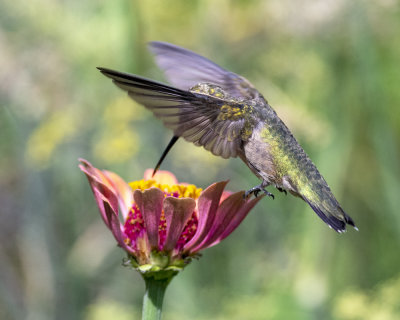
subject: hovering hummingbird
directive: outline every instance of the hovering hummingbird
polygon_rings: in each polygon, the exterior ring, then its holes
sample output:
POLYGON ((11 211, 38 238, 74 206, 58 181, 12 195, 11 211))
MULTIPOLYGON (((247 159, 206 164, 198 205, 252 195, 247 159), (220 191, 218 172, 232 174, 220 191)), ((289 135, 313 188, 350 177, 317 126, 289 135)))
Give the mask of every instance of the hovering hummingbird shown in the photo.
POLYGON ((104 68, 98 68, 104 75, 112 79, 117 86, 126 91, 130 97, 153 112, 155 116, 161 119, 165 126, 173 130, 174 135, 154 170, 156 171, 170 149, 180 137, 224 158, 240 157, 253 173, 262 180, 261 184, 252 188, 245 193, 246 197, 253 193, 256 197, 260 191, 273 198, 273 194, 264 189, 270 185, 275 186, 278 190, 301 198, 308 203, 321 219, 337 232, 345 232, 347 223, 357 229, 352 219, 343 210, 318 170, 286 126, 269 104, 248 80, 219 66, 211 61, 193 52, 168 43, 158 42, 151 42, 149 48, 155 56, 157 64, 163 69, 167 78, 175 87, 137 76, 104 68))

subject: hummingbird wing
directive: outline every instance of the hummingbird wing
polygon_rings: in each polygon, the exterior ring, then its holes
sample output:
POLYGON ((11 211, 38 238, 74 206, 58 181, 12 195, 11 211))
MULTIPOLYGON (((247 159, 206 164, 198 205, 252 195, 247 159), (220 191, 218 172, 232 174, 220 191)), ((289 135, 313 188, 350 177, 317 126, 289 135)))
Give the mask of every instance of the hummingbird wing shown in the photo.
POLYGON ((258 98, 263 98, 262 96, 247 79, 227 70, 224 69, 208 59, 188 50, 175 45, 163 42, 150 42, 149 47, 150 51, 155 55, 156 62, 160 68, 164 70, 165 75, 170 82, 179 89, 186 90, 200 83, 209 83, 214 84, 222 88, 227 93, 236 98, 242 98, 246 100, 258 98))
POLYGON ((235 157, 242 144, 241 133, 244 126, 245 119, 242 117, 246 112, 241 112, 242 108, 250 108, 250 106, 240 104, 233 101, 227 102, 218 98, 198 93, 194 93, 182 90, 154 81, 131 74, 116 71, 104 68, 98 68, 104 75, 112 79, 115 84, 122 89, 128 92, 130 97, 153 112, 155 116, 159 118, 164 122, 165 126, 173 130, 175 136, 182 137, 186 140, 204 148, 216 155, 224 158, 235 157), (228 117, 232 113, 232 109, 235 113, 235 117, 228 117))

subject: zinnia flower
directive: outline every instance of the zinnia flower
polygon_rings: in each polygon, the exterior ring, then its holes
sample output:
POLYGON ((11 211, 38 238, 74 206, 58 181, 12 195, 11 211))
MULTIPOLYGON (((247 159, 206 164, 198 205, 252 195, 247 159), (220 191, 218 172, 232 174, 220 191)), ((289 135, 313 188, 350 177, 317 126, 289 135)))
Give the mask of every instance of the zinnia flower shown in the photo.
POLYGON ((161 272, 176 273, 180 270, 204 249, 216 245, 234 231, 254 206, 262 197, 251 199, 244 199, 244 191, 234 193, 224 192, 227 181, 214 183, 204 190, 190 184, 179 184, 174 175, 165 171, 158 172, 155 177, 151 179, 151 170, 146 171, 144 180, 127 183, 115 173, 99 170, 85 160, 81 160, 80 169, 86 174, 93 192, 103 220, 114 236, 120 247, 128 253, 130 263, 145 276, 161 272))

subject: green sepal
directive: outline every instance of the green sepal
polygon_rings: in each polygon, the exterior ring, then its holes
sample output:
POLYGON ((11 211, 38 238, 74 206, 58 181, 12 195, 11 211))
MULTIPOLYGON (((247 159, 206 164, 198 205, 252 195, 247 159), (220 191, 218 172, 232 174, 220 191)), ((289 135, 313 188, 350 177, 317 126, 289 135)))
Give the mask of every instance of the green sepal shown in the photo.
POLYGON ((179 259, 175 258, 171 258, 171 256, 163 252, 153 250, 150 255, 150 263, 140 265, 134 256, 128 255, 123 261, 123 265, 131 267, 141 273, 144 278, 165 279, 170 279, 181 271, 187 265, 191 262, 191 257, 181 258, 179 259))

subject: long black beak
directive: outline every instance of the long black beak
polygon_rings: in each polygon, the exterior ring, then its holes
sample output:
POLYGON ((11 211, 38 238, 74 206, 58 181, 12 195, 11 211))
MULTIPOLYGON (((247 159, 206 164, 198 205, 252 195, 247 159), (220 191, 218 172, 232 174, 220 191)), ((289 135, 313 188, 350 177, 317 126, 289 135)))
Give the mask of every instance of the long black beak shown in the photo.
POLYGON ((152 177, 154 177, 154 176, 160 167, 164 159, 170 150, 179 138, 179 136, 173 136, 166 148, 162 154, 153 171, 152 177))

